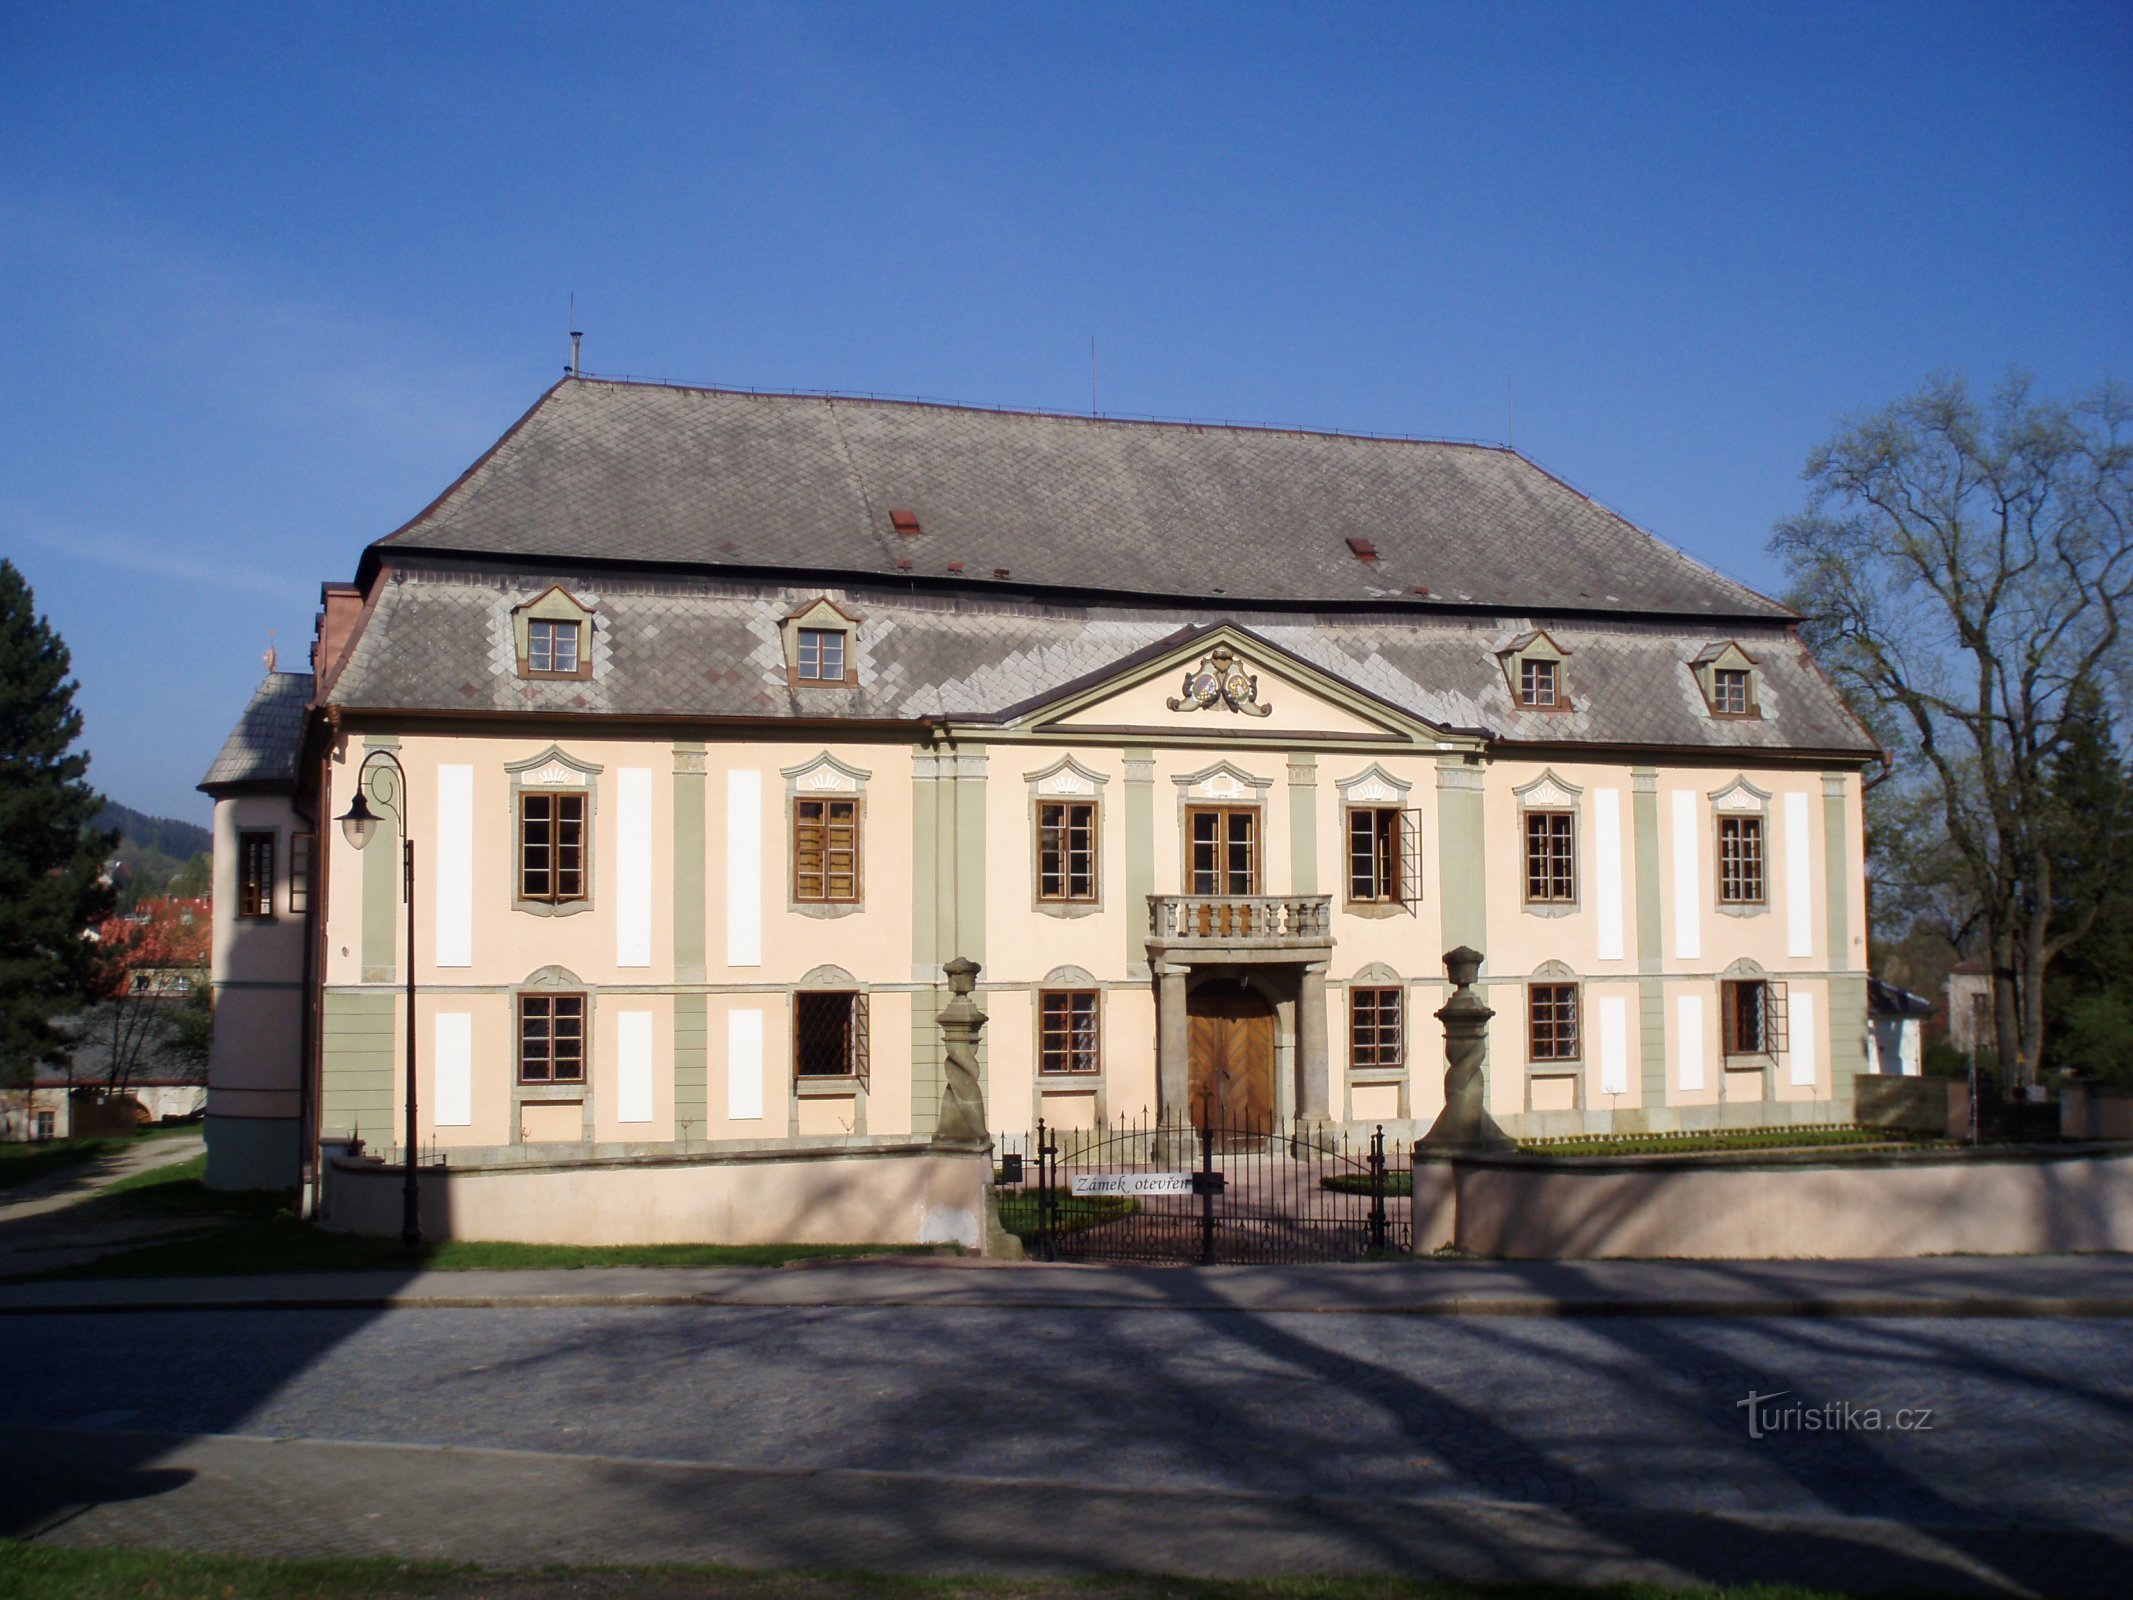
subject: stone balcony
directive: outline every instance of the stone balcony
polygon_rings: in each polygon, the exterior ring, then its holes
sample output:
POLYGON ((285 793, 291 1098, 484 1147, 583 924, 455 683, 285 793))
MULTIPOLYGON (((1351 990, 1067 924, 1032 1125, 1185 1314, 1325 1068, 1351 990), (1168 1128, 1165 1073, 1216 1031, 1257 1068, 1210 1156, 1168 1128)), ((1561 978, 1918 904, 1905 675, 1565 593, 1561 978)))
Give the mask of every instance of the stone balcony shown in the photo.
POLYGON ((1168 953, 1186 959, 1324 960, 1331 945, 1331 895, 1243 896, 1217 895, 1150 895, 1150 953, 1168 953))

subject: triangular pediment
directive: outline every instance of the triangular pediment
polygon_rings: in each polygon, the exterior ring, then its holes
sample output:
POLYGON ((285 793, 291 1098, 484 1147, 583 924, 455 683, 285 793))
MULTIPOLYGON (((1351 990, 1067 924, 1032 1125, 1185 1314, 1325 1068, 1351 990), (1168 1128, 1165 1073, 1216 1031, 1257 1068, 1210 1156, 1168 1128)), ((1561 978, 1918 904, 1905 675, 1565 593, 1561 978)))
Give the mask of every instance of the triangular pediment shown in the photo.
POLYGON ((1164 739, 1310 740, 1431 746, 1445 741, 1438 730, 1240 628, 1227 625, 1198 631, 1153 651, 1141 652, 1038 703, 1021 708, 1014 721, 1032 730, 1164 739))

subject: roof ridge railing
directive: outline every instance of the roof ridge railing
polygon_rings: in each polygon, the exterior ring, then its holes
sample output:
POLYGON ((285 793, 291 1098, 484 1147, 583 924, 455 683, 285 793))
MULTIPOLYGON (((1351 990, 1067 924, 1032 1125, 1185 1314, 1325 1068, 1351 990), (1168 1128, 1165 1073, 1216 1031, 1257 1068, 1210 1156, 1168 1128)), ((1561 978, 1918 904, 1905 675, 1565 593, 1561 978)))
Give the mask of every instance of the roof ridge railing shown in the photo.
POLYGON ((888 392, 773 387, 674 380, 627 373, 596 373, 579 370, 569 375, 585 381, 759 397, 884 402, 1004 415, 1025 415, 1065 420, 1119 422, 1291 434, 1385 442, 1447 445, 1517 454, 1506 442, 1444 435, 1428 435, 1216 418, 1122 412, 1078 411, 1050 407, 976 402, 888 392))

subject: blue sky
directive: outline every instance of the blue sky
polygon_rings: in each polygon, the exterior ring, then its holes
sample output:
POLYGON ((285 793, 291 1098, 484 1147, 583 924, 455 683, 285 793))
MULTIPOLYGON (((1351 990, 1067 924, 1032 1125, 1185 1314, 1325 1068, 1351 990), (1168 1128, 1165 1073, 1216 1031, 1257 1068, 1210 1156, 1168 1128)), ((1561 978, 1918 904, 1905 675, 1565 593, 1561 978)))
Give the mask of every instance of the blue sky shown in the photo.
POLYGON ((572 293, 592 372, 1085 410, 1093 334, 1102 409, 1501 440, 1512 390, 1518 448, 1636 521, 1740 578, 1774 589, 1768 529, 1800 503, 1799 465, 1842 413, 1882 403, 1946 367, 1989 383, 2016 361, 2062 395, 2133 367, 2133 6, 1484 5, 10 6, 0 9, 1 540, 74 650, 97 783, 127 804, 204 821, 195 783, 255 682, 269 630, 301 665, 318 586, 433 497, 560 373, 572 293))

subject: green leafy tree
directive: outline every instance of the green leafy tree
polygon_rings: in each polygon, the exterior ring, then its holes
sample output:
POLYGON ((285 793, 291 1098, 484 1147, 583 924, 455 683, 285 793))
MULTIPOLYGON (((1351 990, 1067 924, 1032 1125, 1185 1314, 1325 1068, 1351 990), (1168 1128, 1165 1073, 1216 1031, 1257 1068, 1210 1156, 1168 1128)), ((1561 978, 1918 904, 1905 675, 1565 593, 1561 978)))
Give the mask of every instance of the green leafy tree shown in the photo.
POLYGON ((2008 1087, 2032 1080, 2045 1045, 2045 983, 2051 964, 2087 931, 2054 876, 2061 836, 2049 790, 2078 685, 2106 683, 2121 663, 2133 586, 2133 400, 2109 385, 2074 405, 2035 400, 2023 379, 2011 378, 1988 403, 1974 399, 1960 378, 1944 377, 1877 413, 1849 421, 1807 461, 1808 508, 1780 525, 1772 543, 1807 606, 1804 631, 1854 706, 1896 732, 1899 754, 1915 763, 1957 890, 1973 902, 1994 977, 1995 1033, 2008 1087))
POLYGON ((38 1062, 60 1060, 64 1043, 50 1021, 84 1002, 96 978, 97 949, 83 934, 110 907, 109 889, 100 882, 100 865, 115 836, 90 830, 101 801, 84 780, 89 757, 75 749, 83 723, 74 705, 69 652, 46 620, 36 614, 31 588, 11 562, 0 558, 0 1074, 17 1086, 28 1080, 38 1062))

